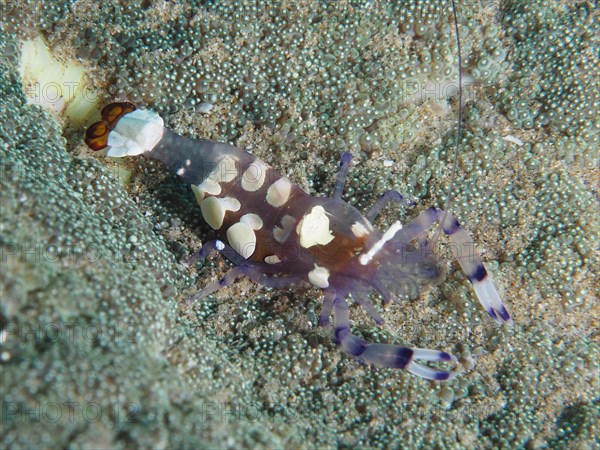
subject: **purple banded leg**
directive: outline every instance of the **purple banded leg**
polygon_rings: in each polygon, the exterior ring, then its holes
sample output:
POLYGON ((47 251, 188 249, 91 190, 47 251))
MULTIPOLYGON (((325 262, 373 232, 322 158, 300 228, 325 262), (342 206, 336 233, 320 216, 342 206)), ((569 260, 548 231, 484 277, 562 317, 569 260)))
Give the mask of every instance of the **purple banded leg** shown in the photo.
POLYGON ((335 338, 344 351, 366 362, 382 367, 405 369, 414 374, 426 379, 439 381, 452 379, 457 375, 453 372, 440 370, 416 363, 417 360, 436 362, 457 362, 456 358, 448 353, 434 350, 409 348, 390 344, 372 343, 351 334, 349 322, 348 306, 344 298, 336 296, 334 303, 335 325, 335 338))
POLYGON ((266 287, 279 288, 287 287, 300 283, 302 279, 292 276, 269 276, 276 273, 275 265, 251 263, 245 261, 244 263, 229 270, 222 278, 215 282, 211 283, 195 294, 189 297, 190 300, 193 300, 205 297, 217 291, 234 283, 237 278, 243 276, 247 276, 253 281, 266 287))
POLYGON ((283 275, 278 274, 276 265, 262 264, 251 264, 245 266, 243 274, 249 277, 253 281, 266 287, 273 288, 284 288, 292 286, 296 286, 302 282, 302 279, 298 277, 289 275, 283 275))
POLYGON ((335 292, 332 290, 326 290, 324 294, 324 301, 319 319, 319 326, 327 326, 330 322, 330 317, 332 314, 335 297, 335 292))
POLYGON ((379 279, 374 277, 368 282, 372 287, 382 295, 383 299, 383 305, 389 305, 394 297, 392 294, 379 279))
POLYGON ((196 263, 197 261, 206 259, 212 251, 217 250, 230 261, 237 265, 242 265, 246 260, 232 248, 220 240, 216 239, 205 243, 198 251, 184 260, 184 265, 190 266, 196 263))
POLYGON ((456 257, 463 271, 473 286, 479 300, 490 316, 499 324, 506 323, 512 326, 514 323, 500 297, 485 268, 477 251, 470 237, 465 230, 461 227, 456 219, 448 212, 445 215, 443 211, 439 210, 437 212, 439 220, 444 220, 442 227, 443 231, 447 234, 454 245, 457 253, 456 257))
POLYGON ((213 293, 234 283, 236 279, 244 274, 244 266, 236 266, 225 273, 225 275, 217 281, 211 283, 199 291, 187 298, 187 300, 196 300, 207 296, 213 293))
POLYGON ((372 302, 367 298, 360 297, 356 295, 353 295, 353 298, 356 304, 363 308, 369 315, 378 325, 382 325, 385 321, 374 306, 372 302))
POLYGON ((203 244, 201 248, 197 251, 183 260, 182 263, 187 267, 194 265, 198 261, 205 258, 214 250, 216 250, 223 245, 222 241, 217 240, 213 240, 207 242, 203 244))
POLYGON ((336 183, 331 198, 341 198, 343 192, 349 169, 350 163, 352 159, 352 155, 348 152, 344 152, 342 155, 339 168, 336 179, 336 183))
POLYGON ((404 199, 400 193, 394 190, 389 190, 379 197, 366 213, 365 217, 371 222, 376 218, 387 205, 389 202, 394 201, 400 204, 406 205, 410 205, 412 203, 409 201, 404 199))
MULTIPOLYGON (((456 257, 463 271, 473 286, 479 301, 491 317, 499 324, 506 323, 510 325, 514 323, 501 299, 495 287, 491 281, 470 237, 451 214, 435 208, 430 208, 422 213, 414 220, 406 225, 398 233, 397 238, 407 242, 425 233, 434 222, 443 220, 442 229, 449 238, 454 247, 456 257)), ((431 247, 426 249, 431 252, 431 247)))
MULTIPOLYGON (((378 325, 382 325, 385 321, 368 297, 372 289, 368 288, 368 292, 358 290, 354 290, 351 295, 353 302, 363 308, 367 313, 378 325)), ((393 298, 392 294, 389 291, 375 276, 370 284, 370 287, 375 289, 382 296, 384 305, 389 304, 393 298)), ((326 290, 324 295, 326 304, 329 305, 327 317, 331 316, 333 305, 334 295, 332 290, 326 290)), ((348 277, 347 285, 351 285, 355 281, 348 277)), ((344 278, 340 277, 339 279, 343 286, 344 278)))

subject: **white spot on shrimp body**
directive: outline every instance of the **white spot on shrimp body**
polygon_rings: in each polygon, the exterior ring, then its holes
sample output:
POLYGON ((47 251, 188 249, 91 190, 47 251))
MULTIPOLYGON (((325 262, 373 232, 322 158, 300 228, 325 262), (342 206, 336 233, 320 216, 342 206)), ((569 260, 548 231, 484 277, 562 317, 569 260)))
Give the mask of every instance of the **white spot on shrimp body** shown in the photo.
POLYGON ((241 206, 240 202, 236 199, 229 197, 223 198, 209 197, 201 201, 200 206, 203 217, 208 224, 215 230, 220 229, 223 223, 227 211, 238 211, 241 206))
POLYGON ((177 176, 178 175, 179 176, 183 176, 185 173, 185 169, 182 167, 180 168, 176 171, 177 176))
POLYGON ((197 202, 199 205, 202 201, 204 197, 204 193, 195 185, 191 185, 191 188, 195 196, 197 202))
POLYGON ((322 288, 326 288, 330 285, 328 279, 330 274, 328 269, 319 266, 315 264, 315 268, 308 273, 308 278, 310 283, 317 287, 322 288))
POLYGON ((263 221, 262 220, 257 214, 253 213, 249 213, 242 216, 239 221, 248 225, 254 230, 259 230, 261 229, 263 225, 263 221))
POLYGON ((244 172, 242 176, 241 185, 244 190, 250 192, 254 192, 258 190, 262 187, 264 183, 266 178, 266 174, 270 166, 258 159, 257 159, 250 164, 250 165, 244 172))
POLYGON ((238 159, 229 155, 225 155, 218 163, 213 171, 208 175, 204 181, 197 186, 198 193, 194 192, 196 194, 196 198, 201 197, 200 201, 207 195, 217 195, 221 194, 221 183, 228 183, 235 179, 239 174, 237 168, 238 159))
POLYGON ((269 255, 264 258, 264 261, 268 264, 276 264, 282 261, 280 259, 277 255, 269 255))
POLYGON ((285 178, 281 178, 271 185, 268 190, 266 196, 266 200, 271 206, 278 207, 284 205, 287 201, 290 195, 292 186, 290 181, 285 178))
POLYGON ((351 227, 351 229, 354 235, 359 238, 365 236, 369 234, 369 230, 361 223, 359 222, 355 222, 351 227))
POLYGON ((239 222, 230 227, 226 232, 229 245, 239 254, 247 260, 255 251, 257 239, 254 231, 247 223, 239 222))
POLYGON ((315 245, 328 245, 334 238, 329 227, 330 222, 325 210, 322 206, 314 206, 312 210, 301 219, 296 228, 299 238, 300 245, 305 248, 309 248, 315 245))
POLYGON ((293 216, 288 215, 284 215, 284 216, 281 220, 282 227, 274 227, 273 232, 273 236, 277 242, 282 243, 286 241, 293 228, 293 226, 296 220, 293 216))

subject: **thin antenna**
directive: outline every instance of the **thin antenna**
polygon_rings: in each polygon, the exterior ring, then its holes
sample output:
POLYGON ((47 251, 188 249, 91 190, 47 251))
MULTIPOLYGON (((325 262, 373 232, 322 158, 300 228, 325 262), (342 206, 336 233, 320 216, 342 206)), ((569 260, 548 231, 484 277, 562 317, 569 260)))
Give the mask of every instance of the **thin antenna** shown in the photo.
POLYGON ((462 76, 461 67, 462 63, 460 39, 455 1, 451 0, 453 15, 456 41, 457 45, 458 59, 458 118, 455 137, 456 141, 454 156, 454 161, 451 176, 449 188, 447 193, 447 197, 441 222, 429 245, 432 246, 436 243, 447 217, 453 198, 453 192, 454 184, 457 173, 460 144, 461 135, 462 113, 462 76))
MULTIPOLYGON (((450 205, 452 200, 454 182, 456 177, 457 171, 459 152, 461 135, 462 113, 462 74, 461 67, 462 63, 460 39, 455 1, 451 0, 453 12, 454 23, 458 57, 458 120, 456 130, 456 142, 453 168, 445 208, 446 211, 450 209, 450 205)), ((442 221, 442 225, 445 221, 447 212, 445 213, 442 221)))

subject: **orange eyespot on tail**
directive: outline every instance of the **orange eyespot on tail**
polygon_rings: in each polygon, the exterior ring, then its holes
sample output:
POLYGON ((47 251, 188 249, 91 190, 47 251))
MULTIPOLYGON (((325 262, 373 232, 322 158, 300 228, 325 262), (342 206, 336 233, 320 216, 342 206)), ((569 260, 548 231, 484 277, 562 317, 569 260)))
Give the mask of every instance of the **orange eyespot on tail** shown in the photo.
POLYGON ((110 129, 108 125, 105 121, 99 121, 91 125, 86 131, 85 143, 93 150, 96 151, 103 149, 107 146, 108 136, 110 129))
POLYGON ((102 110, 101 113, 102 120, 107 122, 112 129, 118 120, 125 115, 136 110, 136 106, 132 103, 128 102, 117 102, 106 105, 102 110))
POLYGON ((101 112, 101 120, 92 124, 86 131, 85 143, 93 150, 96 151, 101 150, 107 146, 108 136, 110 132, 116 125, 120 118, 127 114, 136 110, 137 109, 135 105, 129 102, 116 102, 105 106, 101 112))

